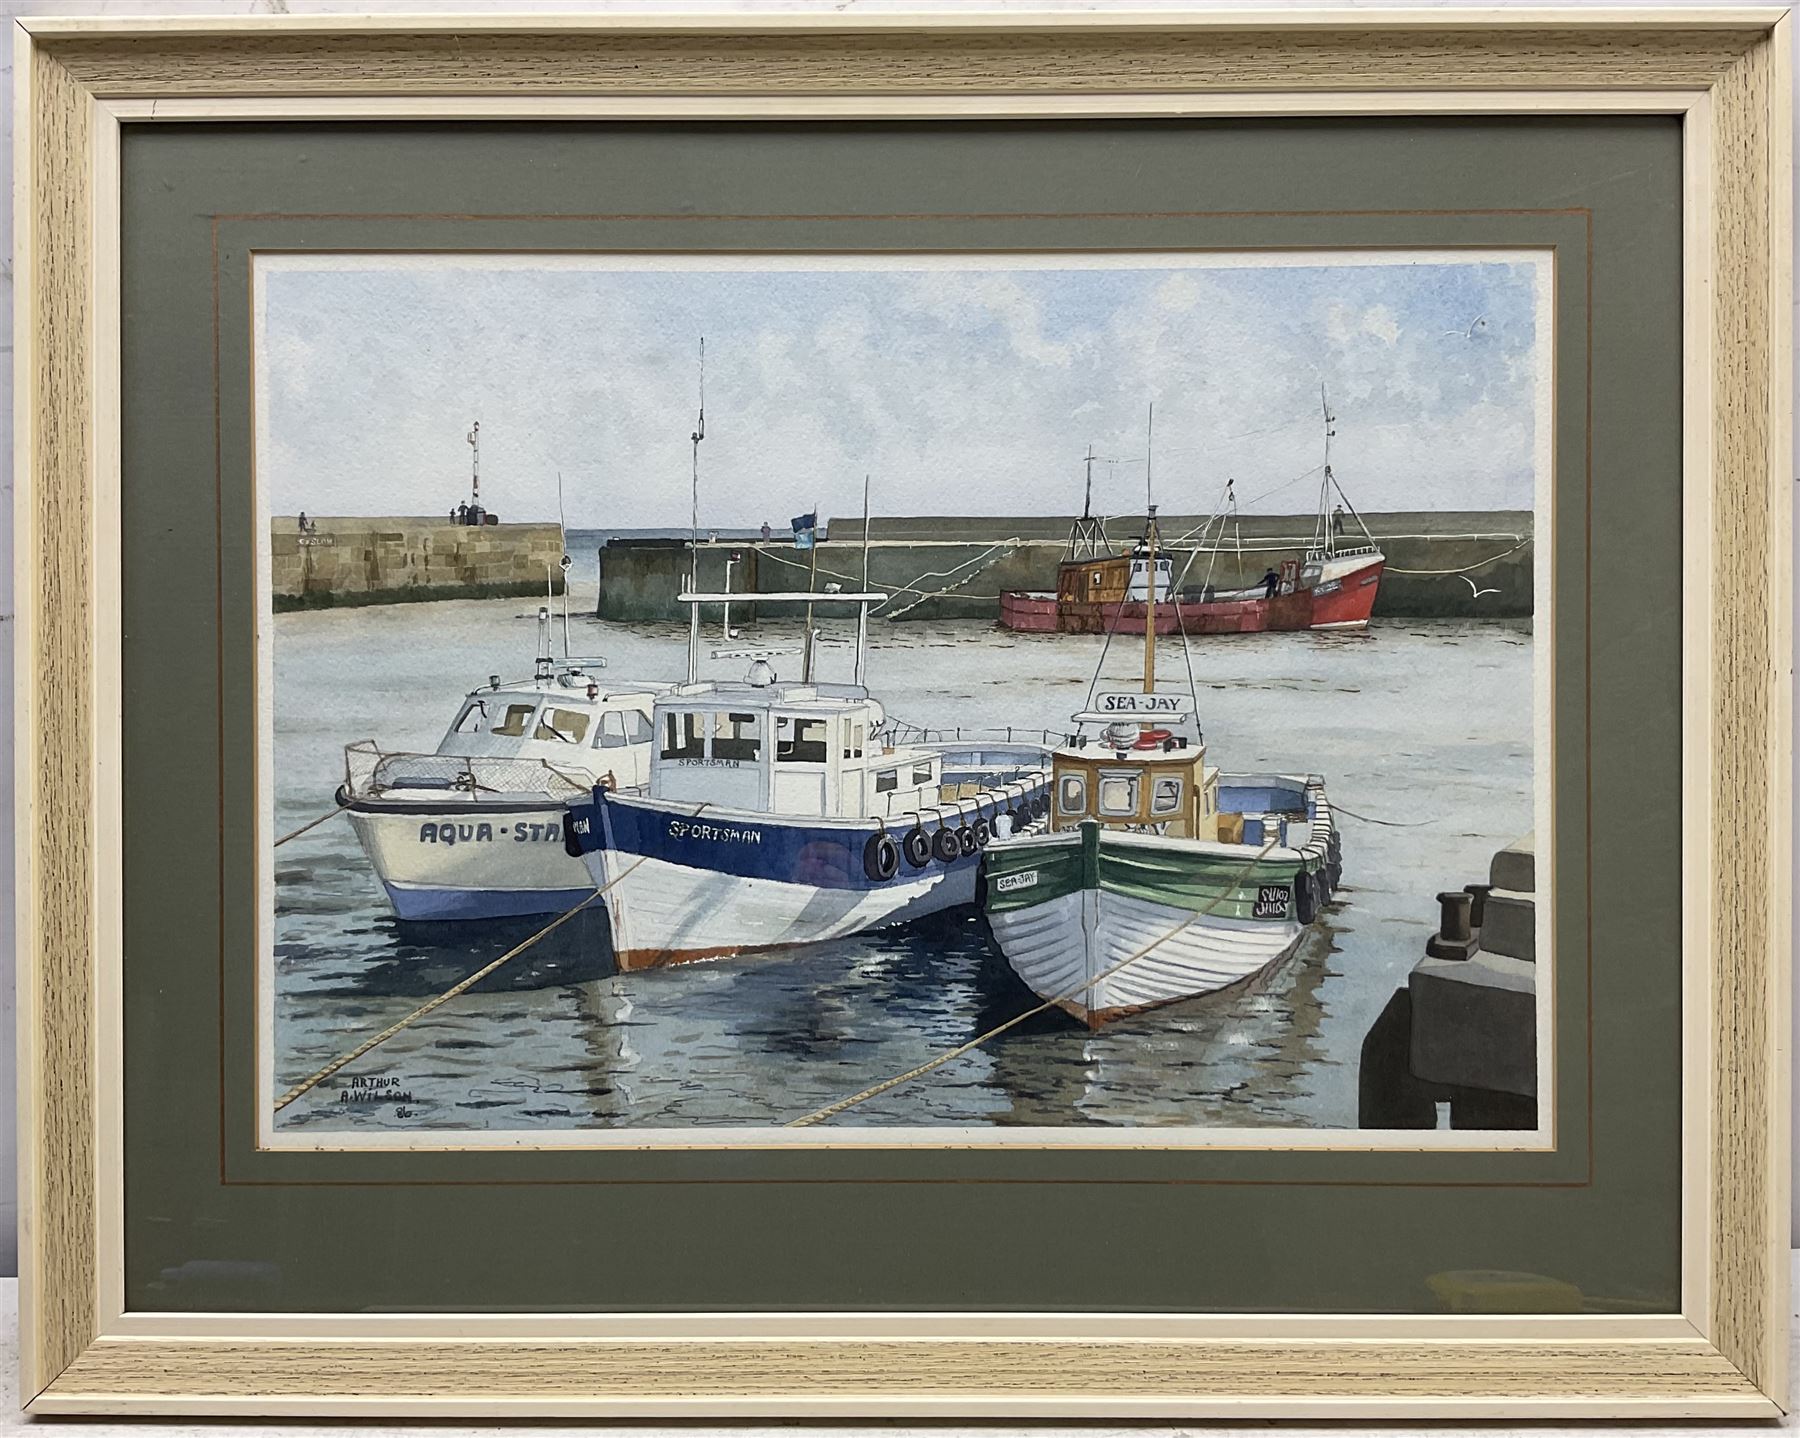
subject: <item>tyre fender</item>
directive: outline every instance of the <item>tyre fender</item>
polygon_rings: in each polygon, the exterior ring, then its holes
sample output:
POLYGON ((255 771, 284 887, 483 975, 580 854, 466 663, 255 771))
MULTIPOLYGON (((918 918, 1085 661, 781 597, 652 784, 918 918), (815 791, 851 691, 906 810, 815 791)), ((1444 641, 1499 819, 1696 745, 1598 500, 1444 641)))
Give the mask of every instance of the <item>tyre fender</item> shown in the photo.
POLYGON ((1317 915, 1316 892, 1313 886, 1310 874, 1303 870, 1296 873, 1292 886, 1296 921, 1303 926, 1310 924, 1317 915))
POLYGON ((922 825, 915 823, 914 827, 907 832, 902 841, 902 851, 907 862, 913 869, 922 869, 928 865, 932 856, 932 842, 922 825))
POLYGON ((960 857, 962 852, 961 842, 957 831, 941 825, 933 835, 931 843, 933 856, 943 863, 948 864, 960 857))
POLYGON ((894 878, 898 872, 900 864, 900 850, 894 839, 883 828, 871 835, 865 845, 863 853, 863 865, 867 878, 878 883, 884 883, 894 878))

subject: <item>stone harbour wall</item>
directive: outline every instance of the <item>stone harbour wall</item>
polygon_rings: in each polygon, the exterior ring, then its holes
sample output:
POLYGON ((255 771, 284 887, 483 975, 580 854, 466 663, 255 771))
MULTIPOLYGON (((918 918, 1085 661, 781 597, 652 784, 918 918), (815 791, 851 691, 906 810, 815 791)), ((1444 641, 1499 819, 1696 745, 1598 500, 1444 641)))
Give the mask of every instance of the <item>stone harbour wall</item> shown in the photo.
POLYGON ((297 517, 287 516, 271 520, 271 587, 275 611, 441 599, 544 595, 547 571, 557 594, 562 591, 562 538, 557 524, 507 523, 478 526, 459 525, 446 518, 309 516, 309 530, 302 534, 297 517))

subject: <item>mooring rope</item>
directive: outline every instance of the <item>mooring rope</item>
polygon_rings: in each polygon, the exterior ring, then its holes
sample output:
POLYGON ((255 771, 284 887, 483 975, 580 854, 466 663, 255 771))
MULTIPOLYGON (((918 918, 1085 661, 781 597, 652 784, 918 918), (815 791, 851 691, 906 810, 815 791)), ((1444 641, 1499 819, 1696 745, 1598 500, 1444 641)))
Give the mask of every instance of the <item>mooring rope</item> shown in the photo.
POLYGON ((1426 826, 1437 822, 1436 817, 1417 821, 1397 821, 1366 816, 1352 811, 1333 801, 1330 806, 1334 814, 1342 814, 1360 821, 1386 827, 1398 827, 1405 828, 1426 826))
MULTIPOLYGON (((275 1102, 273 1111, 278 1112, 324 1081, 367 1054, 411 1025, 463 993, 557 929, 621 882, 648 859, 647 855, 639 857, 615 878, 602 885, 519 944, 396 1022, 287 1090, 275 1102)), ((709 806, 709 801, 691 811, 695 816, 709 806)))
POLYGON ((330 810, 274 841, 272 847, 277 848, 293 839, 301 836, 352 806, 350 799, 336 805, 330 810))
POLYGON ((1130 964, 1136 962, 1200 919, 1211 913, 1276 844, 1276 839, 1270 839, 1227 883, 1220 893, 1206 905, 1136 951, 1089 978, 1075 988, 1043 1001, 981 1034, 905 1072, 789 1122, 786 1127, 811 1126, 836 1116, 852 1107, 907 1083, 979 1047, 988 1041, 1033 1017, 1076 997, 1130 964))

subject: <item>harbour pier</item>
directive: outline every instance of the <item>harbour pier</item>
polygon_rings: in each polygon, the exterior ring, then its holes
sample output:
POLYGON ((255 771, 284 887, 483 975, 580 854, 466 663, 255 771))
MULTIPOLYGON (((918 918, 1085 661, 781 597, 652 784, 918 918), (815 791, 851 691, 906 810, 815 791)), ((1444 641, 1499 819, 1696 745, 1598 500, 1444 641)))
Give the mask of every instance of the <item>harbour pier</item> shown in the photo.
POLYGON ((297 515, 271 518, 271 583, 274 611, 457 598, 483 598, 544 595, 547 579, 557 594, 564 587, 562 534, 556 523, 462 524, 448 518, 308 516, 304 531, 297 515))
POLYGON ((1447 1105, 1451 1128, 1531 1129, 1538 1118, 1535 858, 1530 836, 1495 853, 1485 882, 1438 894, 1440 925, 1404 986, 1396 990, 1363 1041, 1359 1073, 1359 1125, 1364 1128, 1436 1128, 1438 1104, 1447 1105))
MULTIPOLYGON (((1071 525, 1069 517, 876 517, 870 522, 867 587, 890 595, 875 617, 892 620, 997 619, 1002 591, 1053 592, 1071 525)), ((1362 517, 1388 561, 1374 610, 1375 617, 1523 618, 1533 613, 1533 516, 1527 511, 1374 513, 1362 517)), ((1228 522, 1222 540, 1215 520, 1202 541, 1203 516, 1161 518, 1182 587, 1249 585, 1285 559, 1301 557, 1313 541, 1314 515, 1255 515, 1228 522)), ((600 549, 597 617, 624 622, 685 619, 678 597, 690 574, 690 542, 683 538, 614 538, 600 549)), ((754 619, 754 594, 804 587, 811 557, 781 531, 768 540, 701 540, 696 548, 702 590, 745 592, 744 620, 754 619)), ((817 553, 818 584, 854 589, 863 584, 863 524, 857 519, 834 519, 817 553)), ((1119 552, 1129 547, 1142 521, 1119 517, 1106 525, 1109 539, 1119 552)), ((1356 522, 1347 516, 1340 544, 1367 543, 1356 522)))

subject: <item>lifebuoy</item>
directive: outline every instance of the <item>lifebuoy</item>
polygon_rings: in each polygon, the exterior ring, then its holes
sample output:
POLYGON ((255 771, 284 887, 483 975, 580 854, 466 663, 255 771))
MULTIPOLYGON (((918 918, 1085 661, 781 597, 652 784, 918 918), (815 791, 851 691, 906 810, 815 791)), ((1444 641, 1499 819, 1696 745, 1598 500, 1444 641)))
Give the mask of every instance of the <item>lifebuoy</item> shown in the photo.
POLYGON ((1153 728, 1141 732, 1133 746, 1135 749, 1142 750, 1160 748, 1174 737, 1172 731, 1162 728, 1153 728))
POLYGON ((902 850, 909 865, 917 870, 928 866, 932 853, 932 842, 921 825, 916 825, 906 833, 902 842, 902 850))
POLYGON ((941 825, 932 838, 932 853, 940 861, 947 864, 959 858, 962 852, 961 842, 957 832, 941 825))

